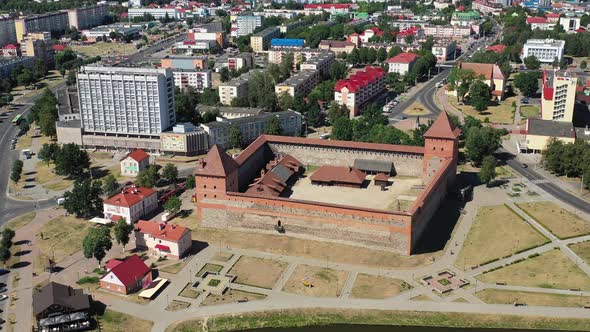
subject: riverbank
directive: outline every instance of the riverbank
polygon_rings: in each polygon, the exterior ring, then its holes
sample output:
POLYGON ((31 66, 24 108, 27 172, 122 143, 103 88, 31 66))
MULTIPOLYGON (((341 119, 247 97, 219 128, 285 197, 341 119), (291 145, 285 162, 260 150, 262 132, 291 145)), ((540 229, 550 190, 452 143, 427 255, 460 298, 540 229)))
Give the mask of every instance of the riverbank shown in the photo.
POLYGON ((169 327, 166 332, 228 331, 242 330, 260 328, 279 328, 342 324, 383 325, 416 326, 448 327, 530 329, 561 330, 590 331, 590 319, 582 319, 535 317, 508 315, 499 315, 405 311, 353 310, 303 309, 299 310, 280 310, 233 316, 221 316, 204 319, 184 321, 169 327))

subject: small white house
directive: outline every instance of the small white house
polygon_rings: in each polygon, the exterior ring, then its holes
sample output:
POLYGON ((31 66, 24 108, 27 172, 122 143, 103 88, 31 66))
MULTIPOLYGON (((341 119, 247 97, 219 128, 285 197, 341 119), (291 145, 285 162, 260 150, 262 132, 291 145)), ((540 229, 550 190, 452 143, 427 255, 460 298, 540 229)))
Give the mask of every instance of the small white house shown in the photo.
POLYGON ((153 189, 142 187, 134 187, 124 189, 118 194, 105 200, 103 203, 103 208, 104 218, 115 221, 124 217, 127 223, 132 223, 147 215, 153 211, 158 207, 157 192, 153 189))
POLYGON ((135 231, 136 245, 137 248, 147 250, 151 254, 158 256, 163 256, 174 259, 180 259, 190 250, 192 243, 191 232, 188 228, 177 225, 162 223, 151 221, 140 220, 136 225, 135 231))
POLYGON ((416 62, 419 57, 416 53, 407 53, 403 52, 387 60, 388 66, 389 68, 388 73, 399 73, 400 75, 404 75, 408 73, 412 68, 416 62))
POLYGON ((120 160, 121 172, 121 176, 127 176, 134 177, 138 175, 142 171, 148 168, 149 164, 149 155, 144 150, 140 149, 136 149, 128 154, 120 160))

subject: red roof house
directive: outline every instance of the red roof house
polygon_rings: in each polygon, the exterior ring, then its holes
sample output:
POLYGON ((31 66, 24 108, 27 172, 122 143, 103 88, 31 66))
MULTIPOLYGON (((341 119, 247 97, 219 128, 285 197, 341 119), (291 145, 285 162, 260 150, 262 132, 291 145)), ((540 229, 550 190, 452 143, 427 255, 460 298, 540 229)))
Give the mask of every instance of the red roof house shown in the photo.
POLYGON ((420 56, 414 53, 403 52, 387 60, 389 67, 389 73, 398 73, 401 75, 408 73, 416 62, 419 57, 420 56))
POLYGON ((132 223, 149 214, 155 210, 158 206, 157 191, 150 188, 133 186, 130 188, 125 188, 119 193, 103 201, 103 209, 104 217, 108 219, 115 220, 118 216, 126 219, 127 223, 132 223))
POLYGON ((121 175, 124 176, 134 177, 138 175, 142 171, 146 170, 149 166, 149 155, 144 150, 140 149, 136 149, 120 159, 121 171, 121 175))
POLYGON ((178 259, 182 258, 190 249, 192 245, 191 232, 188 228, 176 225, 151 221, 140 220, 136 225, 135 229, 136 247, 140 249, 148 250, 148 253, 158 256, 164 256, 169 258, 178 259))
POLYGON ((359 188, 363 185, 366 175, 365 173, 355 168, 338 166, 322 166, 310 176, 311 184, 324 185, 329 185, 359 188))
POLYGON ((496 44, 498 45, 493 45, 486 48, 487 51, 491 51, 497 53, 501 53, 505 51, 506 46, 502 44, 496 44))
POLYGON ((151 270, 141 259, 138 255, 133 255, 123 260, 114 259, 107 262, 107 273, 100 278, 100 287, 103 289, 122 294, 129 294, 141 289, 150 285, 152 281, 152 275, 151 270))

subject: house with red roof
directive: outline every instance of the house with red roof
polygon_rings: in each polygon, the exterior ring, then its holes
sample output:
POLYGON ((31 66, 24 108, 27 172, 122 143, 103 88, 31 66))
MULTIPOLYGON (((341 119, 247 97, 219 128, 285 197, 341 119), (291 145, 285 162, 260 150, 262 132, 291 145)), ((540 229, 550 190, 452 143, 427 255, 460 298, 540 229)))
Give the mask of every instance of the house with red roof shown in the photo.
POLYGON ((158 206, 157 191, 151 188, 137 187, 133 185, 132 187, 123 189, 120 193, 113 196, 103 201, 103 210, 104 218, 115 221, 125 217, 126 223, 133 223, 154 211, 158 206))
POLYGON ((2 47, 2 57, 10 57, 8 58, 20 56, 22 55, 20 45, 18 44, 13 44, 9 43, 2 47))
POLYGON ((412 68, 417 61, 420 56, 414 53, 403 52, 387 60, 389 68, 388 73, 399 73, 400 75, 404 75, 408 73, 412 68))
POLYGON ((356 188, 361 188, 366 178, 366 174, 360 170, 350 167, 325 165, 322 166, 310 176, 311 183, 315 185, 338 186, 356 188))
POLYGON ((406 38, 411 37, 415 38, 414 39, 414 40, 423 38, 425 36, 424 31, 422 28, 418 27, 412 27, 405 29, 397 33, 396 38, 396 43, 409 44, 406 42, 406 38))
POLYGON ((166 257, 172 259, 180 259, 189 251, 192 245, 191 230, 182 226, 151 221, 140 220, 135 226, 135 232, 136 248, 143 250, 147 250, 149 254, 161 257, 166 257))
POLYGON ((340 80, 335 83, 334 90, 334 98, 336 103, 340 105, 344 105, 350 110, 350 118, 359 115, 363 107, 372 99, 385 90, 385 80, 386 72, 380 67, 367 66, 364 70, 360 70, 350 76, 346 79, 340 80))
POLYGON ((545 17, 529 17, 526 19, 526 23, 530 25, 532 30, 538 29, 543 30, 552 30, 555 26, 556 22, 551 21, 545 17))
POLYGON ((107 262, 107 273, 100 278, 100 286, 102 289, 125 295, 135 292, 148 286, 152 283, 152 274, 151 270, 138 255, 133 255, 123 260, 114 259, 107 262))
MULTIPOLYGON (((458 61, 456 66, 461 69, 466 70, 473 71, 476 77, 482 80, 485 84, 489 86, 493 98, 501 101, 504 97, 504 92, 506 88, 507 78, 502 72, 500 68, 497 64, 489 64, 473 63, 458 61)), ((456 90, 454 91, 449 91, 456 97, 456 90)))
POLYGON ((144 150, 140 149, 136 149, 120 159, 121 173, 122 176, 127 176, 134 177, 138 175, 142 171, 149 167, 149 155, 144 150))

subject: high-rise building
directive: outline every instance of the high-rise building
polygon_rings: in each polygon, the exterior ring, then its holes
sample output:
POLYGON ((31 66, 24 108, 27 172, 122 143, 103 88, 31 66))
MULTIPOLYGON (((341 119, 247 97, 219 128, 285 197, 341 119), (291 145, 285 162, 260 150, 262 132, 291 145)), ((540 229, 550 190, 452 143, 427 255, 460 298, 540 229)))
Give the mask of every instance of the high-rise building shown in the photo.
POLYGON ((15 20, 16 39, 19 43, 28 33, 35 32, 39 32, 43 31, 53 33, 60 33, 65 31, 69 24, 67 11, 59 11, 57 12, 53 12, 36 15, 31 15, 21 18, 15 20))
POLYGON ((111 67, 85 66, 81 68, 77 75, 82 130, 87 134, 124 135, 136 135, 141 138, 154 138, 175 124, 174 80, 171 69, 124 68, 111 67))
POLYGON ((270 45, 271 40, 276 37, 280 36, 280 29, 277 27, 270 27, 255 34, 250 37, 251 44, 251 48, 256 52, 262 52, 268 49, 270 45))
POLYGON ((262 26, 262 17, 258 16, 238 16, 236 20, 237 26, 237 36, 244 36, 253 33, 256 28, 262 26))
POLYGON ((109 7, 107 3, 103 3, 95 5, 82 7, 68 10, 68 18, 70 27, 74 27, 78 30, 82 30, 87 29, 98 26, 103 24, 106 18, 109 14, 109 7))
POLYGON ((16 35, 15 24, 14 19, 10 17, 0 18, 0 47, 6 45, 10 43, 16 43, 16 35))
POLYGON ((572 122, 573 118, 573 113, 576 95, 577 78, 572 76, 568 71, 554 71, 550 70, 543 72, 542 85, 541 112, 541 119, 568 122, 572 122))
POLYGON ((351 118, 360 114, 366 103, 381 93, 385 90, 385 71, 380 67, 372 67, 368 66, 362 71, 358 71, 346 79, 338 80, 334 87, 334 100, 339 105, 345 105, 349 109, 351 118))

